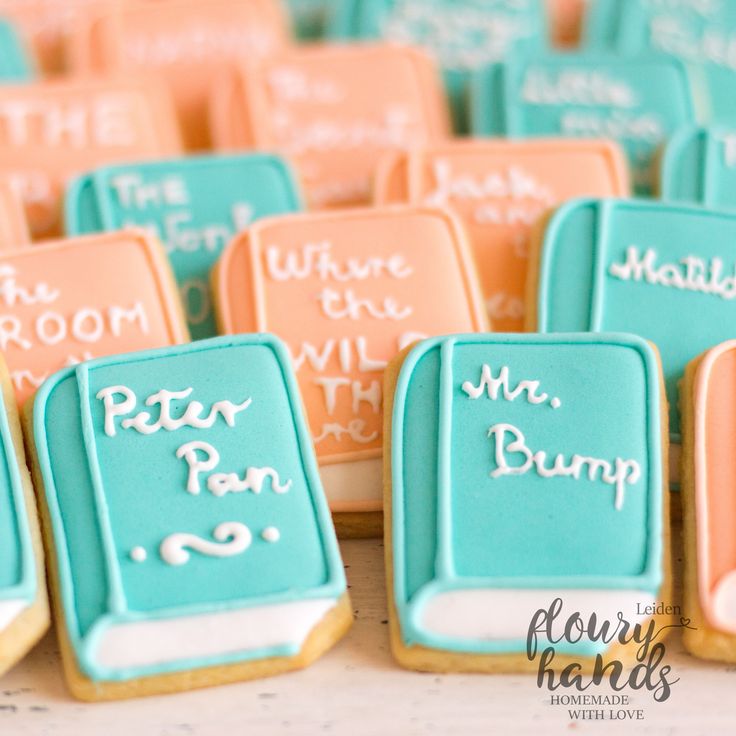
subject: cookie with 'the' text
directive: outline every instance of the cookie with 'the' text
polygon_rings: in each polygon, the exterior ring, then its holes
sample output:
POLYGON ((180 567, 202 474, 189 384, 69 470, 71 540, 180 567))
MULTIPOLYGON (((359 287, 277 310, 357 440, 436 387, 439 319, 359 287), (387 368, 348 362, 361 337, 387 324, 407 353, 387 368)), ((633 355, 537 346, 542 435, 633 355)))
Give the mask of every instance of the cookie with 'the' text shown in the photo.
POLYGON ((139 226, 151 231, 163 244, 176 277, 193 340, 217 335, 209 285, 211 269, 224 247, 234 235, 262 216, 301 210, 301 199, 295 179, 289 166, 280 157, 264 154, 245 155, 188 157, 106 167, 80 177, 68 188, 65 200, 66 232, 71 235, 139 226))
POLYGON ((389 45, 325 46, 307 47, 284 53, 255 65, 244 65, 235 73, 214 81, 212 95, 211 124, 215 148, 222 150, 241 150, 251 148, 284 154, 295 166, 301 178, 307 203, 312 209, 367 204, 371 201, 374 170, 383 154, 440 139, 449 135, 449 114, 440 79, 429 57, 414 48, 389 45))
POLYGON ((459 331, 484 331, 488 325, 470 255, 460 226, 454 217, 439 208, 397 207, 285 216, 262 220, 240 235, 227 247, 214 272, 215 303, 220 331, 227 334, 270 331, 282 338, 290 349, 314 441, 326 494, 340 534, 358 536, 381 534, 382 417, 382 374, 389 360, 408 344, 427 336, 459 331))
POLYGON ((48 237, 62 234, 61 205, 65 185, 74 175, 103 164, 178 154, 180 150, 180 137, 173 107, 163 88, 152 82, 117 78, 97 79, 81 78, 0 87, 0 177, 10 181, 25 203, 29 224, 34 238, 48 237))
POLYGON ((189 337, 172 273, 160 244, 142 230, 127 230, 117 232, 69 239, 0 252, 0 348, 6 359, 18 401, 22 404, 51 373, 65 366, 95 357, 186 342, 189 337))

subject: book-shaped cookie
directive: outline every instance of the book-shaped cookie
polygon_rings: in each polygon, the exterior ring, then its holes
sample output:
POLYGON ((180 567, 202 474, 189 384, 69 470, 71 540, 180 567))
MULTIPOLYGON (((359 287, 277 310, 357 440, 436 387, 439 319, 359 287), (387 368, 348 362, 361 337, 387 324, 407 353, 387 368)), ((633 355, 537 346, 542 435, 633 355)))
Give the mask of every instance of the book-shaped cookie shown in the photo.
POLYGON ((72 235, 89 232, 115 230, 129 226, 140 226, 152 231, 163 243, 174 271, 185 307, 192 339, 200 339, 216 335, 209 283, 211 269, 224 247, 235 234, 262 216, 297 211, 301 206, 297 185, 290 169, 281 158, 265 154, 193 157, 107 167, 79 177, 67 191, 65 202, 66 232, 72 235))
POLYGON ((662 157, 660 176, 660 195, 663 200, 697 203, 714 208, 736 208, 736 128, 714 126, 706 128, 687 127, 680 130, 667 142, 662 157))
POLYGON ((736 73, 731 50, 736 38, 736 5, 729 0, 713 2, 635 0, 597 0, 591 2, 585 18, 582 43, 588 48, 601 50, 605 49, 624 55, 650 51, 678 59, 687 65, 700 119, 711 121, 715 120, 736 123, 736 115, 731 99, 736 80, 736 73))
POLYGON ((461 217, 471 244, 491 322, 495 331, 522 331, 524 324, 525 294, 529 240, 533 227, 547 210, 573 197, 590 196, 628 196, 628 178, 626 162, 617 145, 604 141, 542 140, 522 141, 481 140, 440 143, 412 150, 408 154, 389 154, 378 170, 375 196, 378 203, 399 202, 449 207, 461 217))
POLYGON ((208 94, 213 81, 228 71, 231 65, 239 60, 253 61, 283 49, 290 40, 288 21, 279 0, 168 0, 164 3, 134 2, 102 7, 74 27, 68 46, 71 68, 81 73, 156 74, 165 80, 175 100, 186 145, 189 150, 207 149, 211 146, 207 120, 208 94))
MULTIPOLYGON (((616 626, 618 612, 632 625, 649 621, 655 600, 669 603, 668 528, 666 481, 666 405, 662 400, 660 372, 655 352, 645 341, 631 335, 453 335, 424 341, 393 361, 386 374, 385 490, 387 565, 392 650, 398 661, 408 668, 435 671, 537 671, 540 657, 526 658, 529 628, 537 630, 538 655, 545 647, 544 626, 530 626, 560 598, 559 614, 547 617, 554 642, 575 612, 586 623, 592 614, 616 626)), ((625 661, 634 659, 636 648, 583 635, 554 643, 553 669, 575 661, 586 667, 597 654, 625 661)))
POLYGON ((216 148, 227 150, 251 148, 285 154, 297 166, 308 203, 313 208, 367 204, 371 201, 374 169, 383 154, 443 138, 449 134, 449 116, 439 77, 429 57, 412 48, 388 45, 315 46, 284 53, 257 65, 245 65, 238 73, 213 80, 211 127, 216 148))
POLYGON ((25 416, 33 448, 33 464, 51 557, 55 615, 66 677, 72 693, 83 699, 98 700, 174 691, 269 675, 305 666, 332 645, 349 626, 352 618, 341 561, 288 355, 281 342, 267 335, 246 335, 96 360, 59 372, 41 388, 25 416))
POLYGON ((173 107, 163 88, 153 82, 108 78, 104 79, 75 79, 0 87, 0 177, 10 180, 25 202, 30 227, 35 238, 61 234, 62 229, 60 214, 62 193, 67 180, 80 172, 108 163, 172 155, 180 151, 179 133, 173 107))
POLYGON ((0 359, 0 676, 16 663, 41 637, 49 626, 49 612, 46 592, 42 545, 36 512, 36 507, 30 475, 26 466, 22 433, 15 400, 4 359, 0 359))
POLYGON ((29 80, 33 75, 33 66, 25 48, 14 26, 5 20, 0 19, 0 80, 19 82, 29 80))
POLYGON ((388 42, 420 46, 430 53, 442 70, 452 108, 456 131, 467 131, 467 97, 470 74, 486 65, 502 61, 516 49, 532 47, 546 47, 547 19, 543 0, 502 0, 498 2, 479 2, 475 0, 340 0, 332 13, 329 33, 333 38, 350 39, 381 39, 388 42))
POLYGON ((711 211, 693 206, 631 200, 580 200, 564 205, 553 215, 530 260, 530 284, 527 328, 544 333, 579 331, 607 332, 612 331, 631 332, 652 341, 659 348, 670 408, 670 435, 673 443, 680 444, 680 425, 677 407, 677 386, 688 362, 703 351, 736 334, 736 213, 711 211))
POLYGON ((290 348, 316 449, 323 483, 340 535, 381 534, 382 424, 382 375, 387 362, 407 345, 423 337, 459 331, 484 331, 488 325, 468 249, 458 222, 440 209, 400 207, 345 212, 285 216, 261 221, 237 237, 225 251, 214 273, 215 303, 219 327, 224 334, 270 331, 282 338, 290 348))
POLYGON ((621 58, 612 55, 587 53, 583 54, 541 54, 517 55, 504 64, 490 66, 474 75, 471 99, 472 130, 475 134, 520 137, 558 136, 584 138, 606 138, 619 141, 628 156, 634 189, 641 194, 650 194, 656 180, 654 161, 656 150, 678 126, 694 123, 694 108, 685 68, 676 60, 653 55, 621 58))
POLYGON ((189 338, 174 279, 161 245, 142 230, 128 230, 38 244, 0 253, 0 349, 5 355, 18 401, 22 404, 53 371, 89 358, 186 342, 189 338))
POLYGON ((30 242, 30 235, 22 201, 13 188, 8 182, 0 181, 0 251, 16 248, 30 242))
POLYGON ((731 340, 713 348, 687 365, 681 395, 683 418, 683 459, 682 488, 684 547, 684 611, 693 621, 693 629, 683 631, 683 642, 690 653, 704 658, 732 662, 736 661, 736 547, 734 543, 734 524, 736 520, 736 464, 734 460, 733 441, 736 430, 736 341, 731 340))

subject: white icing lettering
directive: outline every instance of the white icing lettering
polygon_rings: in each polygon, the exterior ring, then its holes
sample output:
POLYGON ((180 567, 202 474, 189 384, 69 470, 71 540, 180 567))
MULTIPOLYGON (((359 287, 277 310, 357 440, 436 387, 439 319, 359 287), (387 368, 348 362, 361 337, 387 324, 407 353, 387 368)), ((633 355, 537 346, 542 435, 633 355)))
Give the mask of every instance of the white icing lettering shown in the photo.
POLYGON ((502 423, 491 426, 487 435, 495 440, 495 451, 494 455, 496 468, 490 474, 493 479, 503 476, 523 475, 533 469, 542 478, 569 477, 579 480, 583 471, 587 466, 587 476, 590 481, 595 481, 600 471, 600 479, 606 484, 615 486, 615 498, 614 505, 617 511, 622 509, 625 496, 625 486, 637 483, 641 475, 640 465, 635 460, 624 460, 618 456, 612 463, 606 460, 575 454, 566 462, 562 454, 557 454, 550 468, 546 466, 547 453, 543 451, 533 452, 526 444, 524 434, 517 428, 509 424, 502 423), (510 465, 507 456, 520 456, 523 460, 522 464, 510 465), (505 438, 508 433, 510 439, 505 438))

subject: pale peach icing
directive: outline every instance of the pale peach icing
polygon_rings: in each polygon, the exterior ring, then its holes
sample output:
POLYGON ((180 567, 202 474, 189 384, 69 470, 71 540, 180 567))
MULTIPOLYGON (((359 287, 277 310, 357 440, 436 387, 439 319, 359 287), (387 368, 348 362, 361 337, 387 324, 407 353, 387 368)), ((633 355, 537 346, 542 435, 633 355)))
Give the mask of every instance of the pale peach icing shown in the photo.
POLYGON ((508 141, 503 140, 462 140, 414 148, 410 153, 389 155, 378 165, 375 193, 377 203, 400 202, 449 207, 461 217, 470 239, 491 321, 497 331, 522 331, 524 322, 525 294, 529 241, 533 227, 544 213, 570 198, 587 196, 600 197, 629 195, 626 161, 618 147, 606 141, 557 140, 508 141))
POLYGON ((215 147, 228 150, 251 147, 284 153, 297 165, 309 206, 315 208, 368 204, 371 199, 372 176, 377 162, 384 153, 434 141, 449 136, 449 113, 439 77, 431 60, 420 51, 406 47, 383 45, 325 46, 306 47, 283 54, 254 66, 242 67, 238 73, 217 83, 213 91, 211 125, 215 147))
POLYGON ((19 403, 23 403, 51 373, 65 366, 94 357, 183 343, 188 337, 163 248, 141 231, 132 230, 70 239, 0 253, 0 348, 5 356, 19 403))
POLYGON ((382 424, 382 375, 387 362, 404 347, 423 337, 452 333, 475 332, 487 329, 483 307, 461 229, 455 219, 443 210, 412 207, 286 216, 263 221, 237 237, 224 253, 215 276, 217 310, 221 328, 226 334, 269 331, 285 340, 292 355, 331 506, 336 511, 381 509, 380 468, 382 424), (378 486, 357 483, 358 475, 374 473, 378 465, 378 486), (352 482, 334 466, 356 463, 352 482), (371 469, 365 462, 378 460, 371 469))
POLYGON ((159 74, 169 86, 177 106, 187 149, 204 149, 210 145, 207 117, 208 96, 213 80, 225 73, 236 60, 245 60, 249 63, 284 49, 290 41, 288 20, 280 3, 275 0, 210 0, 206 2, 187 0, 129 1, 112 6, 104 6, 85 23, 78 24, 74 42, 70 44, 71 64, 76 71, 103 73, 109 72, 159 74))
POLYGON ((165 89, 158 84, 131 79, 88 78, 30 84, 0 86, 0 176, 9 181, 24 200, 30 228, 34 237, 46 237, 61 234, 60 200, 66 182, 73 176, 107 163, 175 155, 181 151, 180 137, 173 107, 165 89))
POLYGON ((27 244, 30 240, 30 236, 21 199, 7 182, 0 182, 0 251, 15 248, 27 244))
POLYGON ((694 395, 695 427, 695 494, 698 584, 700 605, 710 625, 721 631, 736 634, 736 505, 736 463, 734 459, 734 439, 736 432, 736 341, 729 341, 709 351, 698 368, 694 395))

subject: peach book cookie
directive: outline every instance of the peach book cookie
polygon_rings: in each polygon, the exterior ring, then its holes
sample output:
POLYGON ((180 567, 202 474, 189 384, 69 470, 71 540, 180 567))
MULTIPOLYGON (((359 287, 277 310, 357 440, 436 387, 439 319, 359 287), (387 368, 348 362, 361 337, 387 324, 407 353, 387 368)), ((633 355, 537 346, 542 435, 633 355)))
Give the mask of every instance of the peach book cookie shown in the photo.
POLYGON ((731 340, 713 348, 688 364, 680 396, 683 416, 683 472, 682 493, 685 546, 684 609, 692 619, 695 630, 684 631, 684 644, 692 654, 709 659, 736 662, 736 547, 734 531, 736 516, 736 464, 734 460, 733 443, 736 427, 736 341, 731 340))
POLYGON ((642 624, 651 645, 657 631, 669 623, 668 616, 652 615, 658 601, 670 604, 669 525, 666 467, 667 425, 661 373, 655 350, 639 337, 613 334, 517 335, 453 335, 424 341, 397 357, 386 371, 385 488, 387 570, 391 641, 394 656, 405 667, 426 671, 510 672, 539 670, 539 658, 526 656, 532 628, 539 652, 553 643, 553 658, 546 663, 555 670, 576 661, 584 669, 594 666, 596 655, 629 663, 647 654, 630 635, 622 640, 619 615, 632 626, 642 624), (584 636, 579 626, 601 627, 611 621, 607 636, 584 636), (565 638, 565 623, 572 617, 574 635, 565 638))
POLYGON ((13 188, 8 182, 0 182, 0 251, 24 245, 31 241, 22 201, 13 188))
POLYGON ((189 338, 175 283, 161 245, 142 230, 127 230, 107 234, 67 239, 0 253, 0 349, 5 356, 18 402, 23 403, 52 372, 65 366, 94 357, 186 342, 189 338))
POLYGON ((0 623, 0 676, 16 663, 41 637, 49 625, 49 617, 42 546, 31 479, 26 465, 22 434, 14 395, 4 360, 0 357, 0 623))
POLYGON ((381 533, 382 375, 387 362, 405 346, 423 337, 458 331, 484 331, 488 325, 465 240, 457 220, 438 208, 398 207, 371 210, 284 216, 260 221, 236 238, 222 255, 214 274, 215 307, 221 331, 228 334, 270 331, 284 339, 291 352, 314 441, 325 491, 341 535, 367 535, 381 533))
POLYGON ((343 569, 287 350, 269 335, 246 335, 94 360, 56 373, 27 405, 26 420, 47 545, 55 616, 67 682, 74 696, 87 700, 115 699, 182 690, 271 675, 306 666, 336 642, 350 626, 352 615, 343 569))
POLYGON ((109 78, 105 79, 75 79, 0 87, 0 177, 11 182, 24 201, 32 234, 37 238, 61 234, 61 199, 66 182, 77 173, 107 163, 177 154, 180 150, 180 140, 174 110, 164 90, 159 85, 143 81, 109 78))
POLYGON ((524 306, 529 240, 533 227, 547 210, 570 198, 584 196, 627 196, 629 192, 626 160, 617 145, 606 141, 562 140, 506 141, 477 139, 447 142, 414 149, 408 153, 388 154, 380 164, 376 180, 375 195, 377 203, 399 202, 449 207, 461 217, 470 240, 490 318, 496 331, 522 331, 524 324, 524 306))
POLYGON ((355 45, 351 46, 314 46, 288 52, 255 66, 243 66, 238 72, 214 81, 211 116, 212 133, 216 148, 231 150, 250 148, 277 152, 288 156, 297 167, 304 186, 307 203, 313 208, 366 204, 371 200, 372 179, 377 162, 384 153, 440 139, 449 134, 449 114, 438 74, 429 58, 416 49, 387 45, 355 45))
POLYGON ((290 40, 288 21, 279 0, 161 0, 155 1, 127 0, 101 9, 76 26, 76 32, 69 45, 72 69, 80 72, 158 74, 166 81, 175 99, 187 148, 200 150, 210 146, 207 118, 207 100, 210 87, 237 60, 252 62, 284 49, 290 40))

